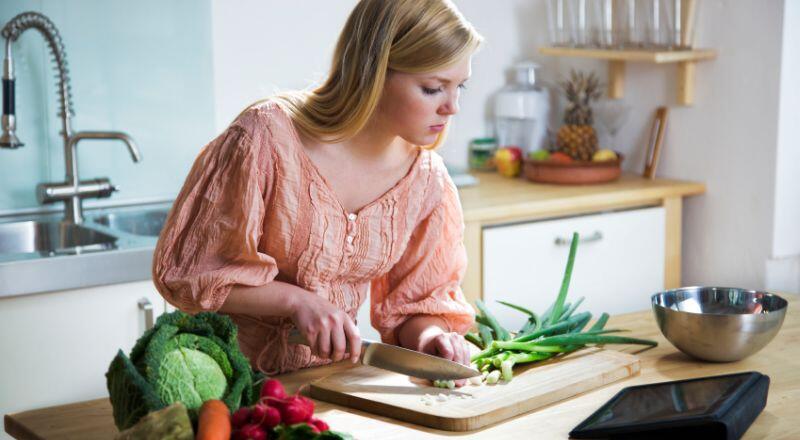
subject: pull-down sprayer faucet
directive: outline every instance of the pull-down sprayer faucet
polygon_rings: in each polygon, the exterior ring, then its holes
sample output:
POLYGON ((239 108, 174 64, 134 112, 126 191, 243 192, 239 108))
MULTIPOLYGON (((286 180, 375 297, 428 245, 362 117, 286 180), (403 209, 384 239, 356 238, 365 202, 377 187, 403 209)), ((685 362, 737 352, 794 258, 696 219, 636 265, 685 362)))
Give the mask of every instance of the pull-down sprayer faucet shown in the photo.
POLYGON ((66 175, 65 182, 47 183, 40 183, 37 187, 38 200, 43 204, 61 201, 65 202, 65 222, 81 223, 83 219, 81 202, 83 198, 97 198, 110 197, 113 192, 119 189, 106 178, 99 178, 81 182, 78 177, 77 145, 80 140, 89 139, 118 139, 126 144, 134 162, 139 162, 141 158, 138 148, 131 137, 123 132, 97 131, 72 133, 70 119, 74 114, 71 99, 71 90, 69 82, 69 74, 63 42, 59 33, 54 24, 45 16, 36 12, 25 12, 14 17, 1 29, 0 34, 6 40, 3 76, 3 100, 2 131, 0 135, 0 148, 16 149, 25 145, 18 139, 16 131, 13 60, 11 46, 23 32, 31 28, 37 29, 45 39, 53 57, 57 72, 59 105, 59 115, 61 119, 61 133, 64 143, 64 151, 66 175))

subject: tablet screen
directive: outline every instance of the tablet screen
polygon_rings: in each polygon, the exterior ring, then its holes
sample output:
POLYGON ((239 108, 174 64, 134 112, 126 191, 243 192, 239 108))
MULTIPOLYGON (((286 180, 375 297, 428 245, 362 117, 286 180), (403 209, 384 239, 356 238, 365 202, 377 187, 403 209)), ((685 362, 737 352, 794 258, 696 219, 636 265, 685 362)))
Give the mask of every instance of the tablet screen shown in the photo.
POLYGON ((626 391, 611 405, 593 415, 587 422, 583 429, 595 429, 608 428, 635 423, 664 421, 676 418, 700 415, 715 410, 717 405, 726 400, 741 385, 750 377, 743 374, 734 376, 710 378, 679 383, 671 383, 657 384, 635 388, 626 391))

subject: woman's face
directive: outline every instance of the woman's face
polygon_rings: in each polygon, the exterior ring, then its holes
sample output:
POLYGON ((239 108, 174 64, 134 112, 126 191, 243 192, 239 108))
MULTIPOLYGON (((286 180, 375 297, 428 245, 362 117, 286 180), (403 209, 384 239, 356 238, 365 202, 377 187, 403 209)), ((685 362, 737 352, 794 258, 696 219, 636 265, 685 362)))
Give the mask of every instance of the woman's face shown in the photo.
POLYGON ((435 142, 437 137, 449 120, 459 109, 458 100, 464 84, 471 74, 471 55, 448 67, 434 72, 419 74, 414 74, 390 71, 378 107, 382 128, 416 145, 429 145, 435 142))

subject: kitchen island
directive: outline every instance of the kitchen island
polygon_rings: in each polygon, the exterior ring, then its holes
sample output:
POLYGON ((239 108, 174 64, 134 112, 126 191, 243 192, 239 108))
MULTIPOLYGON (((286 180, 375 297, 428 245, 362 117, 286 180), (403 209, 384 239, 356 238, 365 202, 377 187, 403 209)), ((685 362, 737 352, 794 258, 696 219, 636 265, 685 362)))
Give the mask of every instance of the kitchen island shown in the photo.
MULTIPOLYGON (((730 363, 707 363, 694 360, 678 351, 660 334, 651 310, 615 316, 609 320, 608 328, 629 328, 632 335, 659 341, 658 347, 641 351, 640 347, 621 347, 622 351, 637 354, 641 360, 641 371, 639 375, 476 431, 456 433, 422 427, 324 402, 317 401, 317 415, 329 423, 332 429, 352 433, 356 439, 459 438, 474 438, 509 439, 513 438, 562 439, 568 437, 568 432, 621 389, 627 386, 746 371, 757 371, 769 376, 771 381, 767 406, 745 435, 744 439, 800 439, 800 427, 793 421, 800 401, 800 315, 797 295, 781 295, 789 301, 789 308, 782 328, 773 341, 761 351, 741 361, 730 363)), ((113 438, 117 431, 113 423, 111 406, 107 398, 22 412, 5 416, 5 430, 17 439, 34 440, 79 439, 88 440, 113 438)), ((345 362, 335 365, 305 370, 279 376, 291 393, 313 380, 352 367, 345 362)))

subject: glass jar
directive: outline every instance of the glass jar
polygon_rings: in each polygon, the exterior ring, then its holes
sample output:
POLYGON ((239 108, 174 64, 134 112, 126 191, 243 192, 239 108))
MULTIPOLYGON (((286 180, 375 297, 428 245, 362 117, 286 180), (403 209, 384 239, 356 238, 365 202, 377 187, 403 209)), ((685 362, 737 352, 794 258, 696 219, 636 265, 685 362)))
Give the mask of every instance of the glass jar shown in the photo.
POLYGON ((494 119, 494 134, 499 147, 506 147, 515 146, 521 148, 524 154, 540 149, 545 149, 551 114, 551 100, 552 94, 550 88, 541 81, 537 80, 537 72, 538 64, 531 62, 521 62, 514 65, 514 79, 512 83, 506 85, 493 95, 494 119))
POLYGON ((495 169, 494 156, 498 146, 495 138, 476 138, 470 142, 468 150, 468 161, 470 169, 477 171, 491 171, 495 169))

